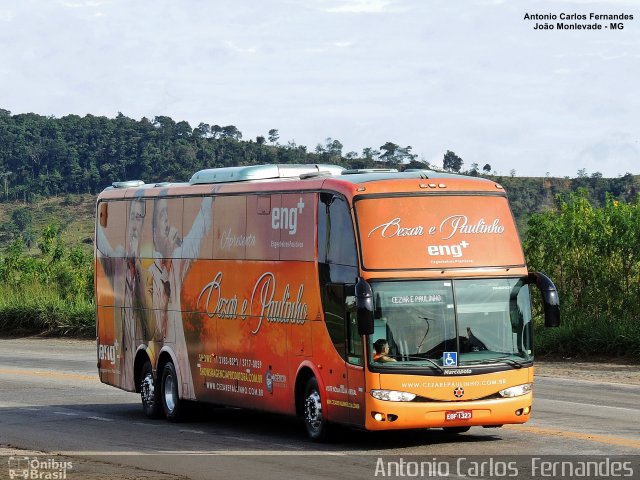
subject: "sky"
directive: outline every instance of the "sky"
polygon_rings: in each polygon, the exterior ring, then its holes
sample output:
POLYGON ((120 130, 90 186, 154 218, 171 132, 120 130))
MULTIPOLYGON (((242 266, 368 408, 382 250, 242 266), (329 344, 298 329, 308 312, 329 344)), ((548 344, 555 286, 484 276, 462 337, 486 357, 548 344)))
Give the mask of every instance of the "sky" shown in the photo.
POLYGON ((445 151, 452 150, 464 160, 463 169, 488 164, 497 174, 525 176, 576 176, 579 170, 611 177, 640 171, 640 3, 636 0, 582 1, 536 0, 180 0, 0 0, 0 107, 15 114, 31 112, 59 117, 70 114, 115 116, 120 112, 132 118, 167 116, 195 127, 200 123, 237 126, 246 141, 278 128, 281 144, 306 145, 310 151, 330 137, 343 143, 343 154, 369 147, 376 149, 388 141, 411 148, 418 158, 441 167, 445 151), (534 30, 536 20, 525 20, 525 14, 593 13, 634 15, 621 30, 604 29, 610 21, 578 21, 583 25, 601 23, 603 30, 534 30))

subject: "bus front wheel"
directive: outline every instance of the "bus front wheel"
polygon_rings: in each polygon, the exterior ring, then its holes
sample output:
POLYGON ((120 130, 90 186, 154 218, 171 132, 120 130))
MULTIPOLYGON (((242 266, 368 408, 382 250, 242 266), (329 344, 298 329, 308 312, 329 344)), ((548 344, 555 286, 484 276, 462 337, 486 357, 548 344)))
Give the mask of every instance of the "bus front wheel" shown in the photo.
POLYGON ((140 378, 141 378, 140 389, 143 411, 148 418, 155 419, 160 418, 163 412, 162 409, 159 384, 154 380, 151 362, 147 359, 142 368, 140 378))
POLYGON ((162 375, 162 385, 161 392, 162 406, 166 417, 169 421, 178 422, 182 420, 183 412, 185 408, 184 403, 179 397, 178 388, 178 377, 174 366, 172 362, 168 362, 164 367, 162 375))
POLYGON ((328 439, 330 427, 323 414, 322 405, 322 401, 317 381, 315 377, 311 377, 307 383, 304 393, 303 416, 308 435, 314 441, 323 441, 328 439))

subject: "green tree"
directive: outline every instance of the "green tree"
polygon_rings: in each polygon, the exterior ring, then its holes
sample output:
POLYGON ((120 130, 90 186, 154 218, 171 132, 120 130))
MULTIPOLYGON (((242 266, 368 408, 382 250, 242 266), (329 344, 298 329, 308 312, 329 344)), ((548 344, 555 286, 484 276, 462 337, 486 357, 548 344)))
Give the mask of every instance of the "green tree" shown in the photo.
POLYGON ((193 135, 197 138, 208 138, 211 134, 211 128, 209 124, 203 123, 201 122, 193 131, 193 135))
POLYGON ((443 167, 446 171, 455 172, 460 172, 461 169, 464 162, 460 157, 456 155, 453 151, 447 150, 443 158, 443 167))
POLYGON ((392 142, 386 142, 385 144, 379 147, 381 153, 379 157, 380 159, 389 163, 397 163, 397 152, 400 147, 396 144, 392 142))
POLYGON ((524 243, 525 254, 530 268, 543 271, 553 278, 560 292, 563 327, 552 335, 543 331, 551 348, 561 354, 573 348, 572 354, 591 354, 640 355, 638 319, 640 315, 640 257, 640 205, 637 200, 629 203, 618 201, 608 194, 604 207, 594 207, 587 198, 588 190, 584 189, 558 198, 556 209, 531 215, 524 243))
POLYGON ((32 226, 33 218, 31 211, 28 207, 21 207, 16 209, 12 212, 11 217, 12 221, 16 226, 19 232, 23 232, 32 226))
POLYGON ((429 169, 430 167, 429 163, 425 161, 420 161, 413 159, 415 160, 411 160, 406 166, 406 169, 429 169))
POLYGON ((279 133, 277 129, 270 129, 268 132, 268 138, 269 142, 273 145, 276 145, 279 138, 279 133))
POLYGON ((381 153, 379 158, 389 164, 396 165, 403 163, 405 161, 411 161, 418 157, 416 155, 411 153, 412 147, 410 146, 402 147, 392 142, 387 142, 379 148, 384 153, 381 153))
POLYGON ((339 140, 329 137, 325 139, 325 145, 317 144, 315 151, 320 157, 322 162, 327 163, 342 163, 342 152, 343 144, 339 140))
POLYGON ((232 125, 229 125, 222 128, 221 135, 222 138, 230 138, 236 140, 241 140, 242 138, 242 134, 238 129, 238 128, 232 125))
POLYGON ((374 149, 370 147, 367 147, 362 150, 362 155, 364 159, 370 161, 374 161, 380 155, 380 151, 374 149))

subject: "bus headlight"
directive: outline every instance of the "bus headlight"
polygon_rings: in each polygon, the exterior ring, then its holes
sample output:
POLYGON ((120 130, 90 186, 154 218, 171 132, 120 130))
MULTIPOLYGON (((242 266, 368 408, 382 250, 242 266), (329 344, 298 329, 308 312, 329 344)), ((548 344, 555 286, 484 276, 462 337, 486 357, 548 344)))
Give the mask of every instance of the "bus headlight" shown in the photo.
POLYGON ((411 393, 398 391, 384 390, 371 390, 370 393, 373 397, 379 400, 391 401, 398 402, 408 402, 413 400, 417 396, 411 393))
POLYGON ((524 395, 532 391, 532 384, 530 383, 520 385, 511 387, 505 389, 498 392, 502 397, 509 398, 520 396, 524 395))

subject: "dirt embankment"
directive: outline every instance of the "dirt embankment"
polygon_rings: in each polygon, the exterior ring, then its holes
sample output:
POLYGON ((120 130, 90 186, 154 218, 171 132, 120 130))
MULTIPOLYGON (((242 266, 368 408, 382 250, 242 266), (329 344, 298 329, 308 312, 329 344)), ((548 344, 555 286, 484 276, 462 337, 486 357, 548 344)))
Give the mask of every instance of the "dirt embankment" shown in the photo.
POLYGON ((535 368, 536 375, 541 376, 558 377, 603 382, 608 382, 635 385, 640 385, 640 364, 633 364, 626 361, 615 362, 610 359, 600 361, 594 360, 588 362, 570 359, 566 360, 546 360, 536 359, 535 368))

